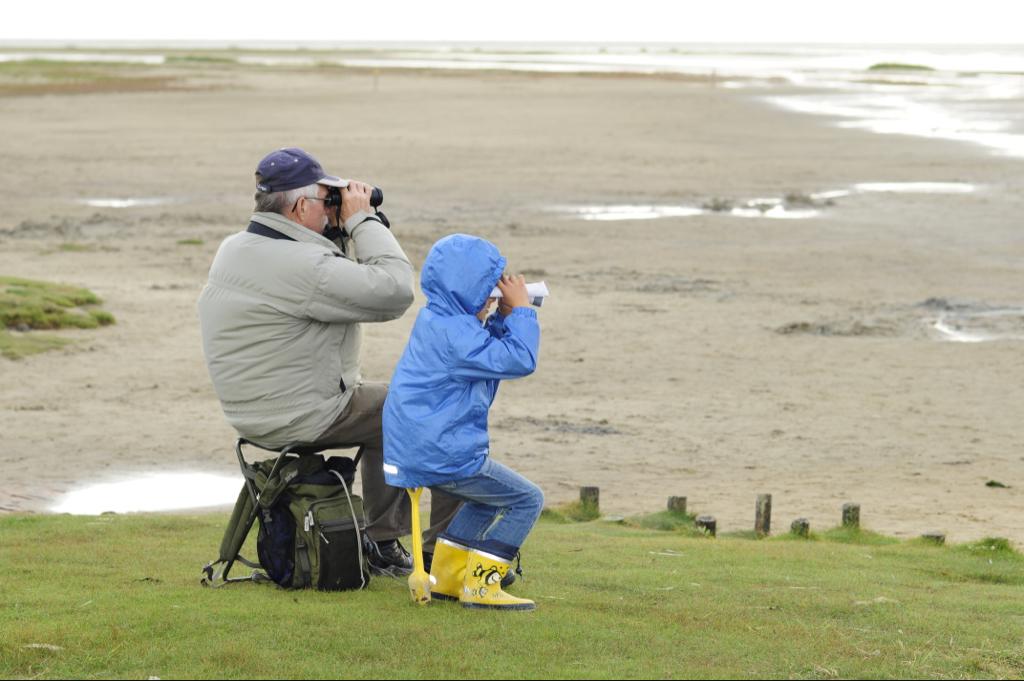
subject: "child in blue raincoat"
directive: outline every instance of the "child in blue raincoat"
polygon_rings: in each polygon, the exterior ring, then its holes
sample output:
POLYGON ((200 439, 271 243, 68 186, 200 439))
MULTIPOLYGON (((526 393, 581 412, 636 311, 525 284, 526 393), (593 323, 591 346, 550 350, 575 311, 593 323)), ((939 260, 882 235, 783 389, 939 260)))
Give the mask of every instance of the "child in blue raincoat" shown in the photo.
POLYGON ((391 485, 404 488, 431 487, 465 501, 447 529, 438 538, 430 570, 432 598, 461 601, 463 607, 520 610, 534 609, 533 601, 513 597, 502 590, 500 583, 543 508, 543 493, 536 485, 490 457, 487 417, 501 379, 525 377, 536 369, 540 332, 535 309, 529 307, 524 278, 503 275, 506 261, 492 243, 476 237, 455 233, 436 242, 422 267, 421 286, 429 302, 419 313, 404 352, 393 374, 383 412, 385 480, 391 485), (486 316, 494 300, 490 295, 496 285, 502 293, 497 313, 486 316))

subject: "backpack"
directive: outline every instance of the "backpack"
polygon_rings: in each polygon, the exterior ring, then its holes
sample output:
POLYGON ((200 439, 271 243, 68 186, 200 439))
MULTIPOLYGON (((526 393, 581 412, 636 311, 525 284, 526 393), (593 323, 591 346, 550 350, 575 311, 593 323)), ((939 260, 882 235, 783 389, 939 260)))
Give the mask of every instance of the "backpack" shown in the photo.
POLYGON ((218 559, 204 566, 201 584, 215 587, 234 581, 271 581, 286 589, 312 589, 331 591, 365 588, 371 579, 367 564, 369 549, 361 497, 351 492, 356 465, 350 457, 336 456, 325 459, 321 454, 286 455, 249 464, 242 461, 245 484, 240 492, 221 543, 218 559), (256 519, 260 522, 257 541, 258 565, 238 554, 256 519), (249 577, 229 578, 228 572, 236 561, 255 569, 249 577), (223 563, 225 567, 215 574, 214 567, 223 563))

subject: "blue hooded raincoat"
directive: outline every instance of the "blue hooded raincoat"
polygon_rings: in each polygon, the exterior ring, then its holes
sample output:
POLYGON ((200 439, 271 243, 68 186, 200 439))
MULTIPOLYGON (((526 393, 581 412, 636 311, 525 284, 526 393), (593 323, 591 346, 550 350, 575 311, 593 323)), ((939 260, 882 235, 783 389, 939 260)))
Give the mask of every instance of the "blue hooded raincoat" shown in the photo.
POLYGON ((540 333, 536 312, 532 308, 516 307, 506 318, 495 312, 482 327, 476 316, 503 273, 506 261, 492 243, 476 237, 456 233, 437 241, 426 258, 421 277, 421 287, 429 302, 419 313, 407 345, 392 378, 383 413, 384 469, 387 484, 399 487, 429 486, 470 477, 480 470, 489 452, 487 419, 500 379, 527 376, 536 369, 540 333))

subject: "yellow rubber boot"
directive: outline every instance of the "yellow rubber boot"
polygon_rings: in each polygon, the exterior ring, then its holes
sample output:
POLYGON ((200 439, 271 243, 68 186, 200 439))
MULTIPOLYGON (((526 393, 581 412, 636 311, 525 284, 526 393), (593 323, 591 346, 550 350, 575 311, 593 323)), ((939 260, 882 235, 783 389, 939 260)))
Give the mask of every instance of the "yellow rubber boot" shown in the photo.
POLYGON ((437 538, 431 569, 431 595, 432 599, 454 601, 459 599, 462 590, 466 569, 469 551, 467 547, 443 538, 437 538))
POLYGON ((533 601, 512 596, 502 590, 501 581, 510 568, 511 562, 493 555, 477 551, 470 551, 466 567, 466 571, 460 599, 463 608, 497 609, 506 610, 532 610, 537 607, 533 601))

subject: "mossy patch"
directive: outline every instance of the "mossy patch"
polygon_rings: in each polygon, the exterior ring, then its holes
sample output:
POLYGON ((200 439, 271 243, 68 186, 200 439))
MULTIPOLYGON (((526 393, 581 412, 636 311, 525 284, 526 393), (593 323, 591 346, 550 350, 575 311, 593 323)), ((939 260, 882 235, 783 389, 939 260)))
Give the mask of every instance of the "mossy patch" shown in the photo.
POLYGON ((722 532, 718 536, 725 538, 748 540, 756 540, 761 539, 754 530, 734 530, 736 531, 722 532))
POLYGON ((44 59, 29 60, 0 62, 0 95, 33 95, 53 93, 75 94, 80 93, 158 90, 166 89, 178 80, 172 76, 155 75, 151 66, 139 64, 82 61, 78 62, 53 61, 44 59))
POLYGON ((695 537, 702 537, 706 534, 694 525, 695 515, 666 510, 654 513, 629 517, 624 523, 633 527, 663 531, 676 532, 695 537))
POLYGON ((63 347, 71 342, 69 339, 60 338, 49 334, 27 333, 12 333, 0 328, 0 356, 15 360, 31 355, 63 347))
POLYGON ((560 523, 579 522, 587 522, 595 520, 600 517, 600 512, 598 507, 592 504, 587 504, 579 501, 575 501, 567 504, 555 507, 546 507, 542 512, 542 517, 546 520, 560 523))
POLYGON ((92 252, 96 250, 95 246, 89 244, 85 244, 74 242, 65 242, 58 245, 58 250, 64 252, 92 252))
POLYGON ((889 62, 875 63, 867 69, 870 71, 913 71, 917 72, 928 71, 934 71, 934 68, 925 65, 889 62))
POLYGON ((25 356, 65 346, 72 341, 54 336, 31 333, 32 329, 93 328, 115 324, 115 317, 110 313, 97 307, 103 302, 88 289, 67 285, 9 277, 0 277, 0 354, 10 359, 19 359, 25 356), (6 329, 13 329, 18 333, 11 333, 6 329))
POLYGON ((237 59, 229 57, 204 54, 185 54, 181 55, 166 55, 165 62, 169 64, 237 64, 237 59))
POLYGON ((1024 555, 1016 551, 1010 543, 1008 539, 999 537, 988 537, 978 541, 962 545, 957 547, 959 550, 990 557, 1004 558, 1020 560, 1024 559, 1024 555))
POLYGON ((789 531, 768 537, 773 541, 794 542, 813 542, 820 541, 822 537, 818 534, 810 531, 806 536, 789 531))
POLYGON ((829 541, 841 543, 871 545, 883 545, 899 543, 899 539, 893 537, 889 537, 867 530, 857 528, 845 527, 836 527, 823 533, 822 537, 829 541))

